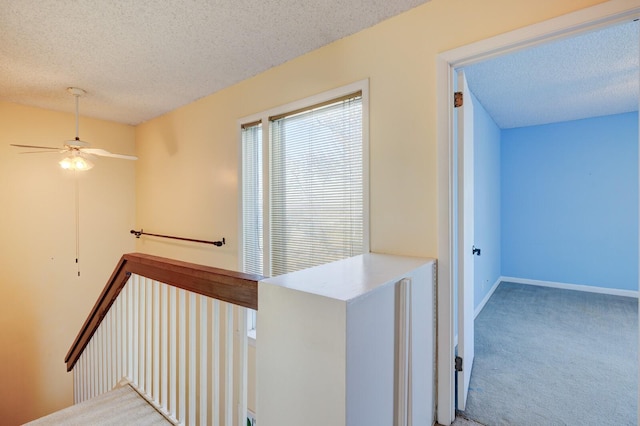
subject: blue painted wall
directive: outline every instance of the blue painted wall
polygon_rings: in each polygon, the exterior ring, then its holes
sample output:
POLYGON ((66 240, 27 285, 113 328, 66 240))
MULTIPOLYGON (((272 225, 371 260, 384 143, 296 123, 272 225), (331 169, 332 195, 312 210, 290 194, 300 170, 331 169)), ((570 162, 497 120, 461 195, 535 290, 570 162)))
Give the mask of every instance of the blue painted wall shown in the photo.
POLYGON ((481 249, 481 256, 474 256, 474 307, 478 306, 501 275, 501 199, 500 195, 501 177, 501 131, 479 101, 472 95, 474 106, 474 218, 475 223, 474 236, 475 246, 481 249))
POLYGON ((501 244, 502 252, 501 263, 503 276, 630 290, 638 290, 638 113, 630 113, 523 128, 502 130, 501 154, 501 244))

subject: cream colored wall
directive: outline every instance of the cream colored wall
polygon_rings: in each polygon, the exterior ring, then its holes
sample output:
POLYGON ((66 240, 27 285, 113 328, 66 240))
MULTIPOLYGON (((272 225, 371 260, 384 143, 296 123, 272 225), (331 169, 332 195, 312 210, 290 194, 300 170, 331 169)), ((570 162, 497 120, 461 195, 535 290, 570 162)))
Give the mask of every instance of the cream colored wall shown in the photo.
MULTIPOLYGON (((128 232, 135 223, 135 167, 133 163, 111 159, 98 159, 94 168, 80 177, 80 278, 75 263, 74 181, 70 174, 60 169, 57 163, 61 156, 54 153, 19 155, 20 149, 12 147, 8 143, 59 146, 75 135, 74 115, 0 102, 0 408, 0 423, 4 425, 19 424, 73 404, 72 374, 66 372, 64 357, 121 255, 134 249, 135 241, 128 232)), ((80 117, 80 136, 95 146, 123 153, 135 153, 134 127, 80 117)))
MULTIPOLYGON (((72 179, 59 170, 51 154, 18 156, 9 143, 56 144, 73 136, 73 115, 0 102, 0 340, 0 409, 3 424, 19 424, 72 403, 71 375, 66 372, 63 357, 121 254, 133 250, 134 241, 128 233, 133 224, 146 230, 205 239, 227 238, 227 245, 221 248, 143 238, 135 246, 140 251, 232 269, 237 269, 238 189, 237 119, 267 109, 365 78, 370 78, 371 250, 377 252, 437 257, 436 224, 436 99, 435 57, 440 52, 602 2, 598 0, 538 0, 432 0, 425 5, 301 57, 137 127, 134 138, 140 160, 134 164, 103 158, 81 180, 81 277, 76 277, 72 179)), ((133 127, 81 118, 81 136, 98 146, 124 153, 135 153, 133 127)), ((251 394, 249 407, 256 407, 251 394)))
POLYGON ((601 2, 597 0, 556 1, 470 0, 432 0, 427 4, 354 35, 346 38, 141 125, 136 128, 136 141, 141 159, 137 165, 137 224, 152 232, 168 233, 204 239, 227 238, 227 245, 222 248, 168 242, 164 240, 140 239, 138 249, 161 255, 168 255, 234 269, 237 263, 238 195, 238 119, 277 106, 365 78, 370 78, 371 251, 436 257, 436 147, 435 60, 437 53, 601 2))
MULTIPOLYGON (((136 248, 140 251, 233 269, 237 268, 238 238, 238 119, 256 113, 365 78, 370 79, 370 180, 371 248, 372 252, 438 257, 437 237, 436 136, 436 74, 435 61, 438 53, 599 3, 601 0, 535 0, 433 0, 426 4, 371 28, 303 56, 137 127, 136 142, 141 159, 137 165, 137 224, 148 231, 204 239, 227 238, 227 245, 222 248, 148 238, 139 240, 136 248)), ((250 377, 249 408, 254 408, 253 381, 250 377)), ((251 347, 250 360, 254 359, 251 347)))

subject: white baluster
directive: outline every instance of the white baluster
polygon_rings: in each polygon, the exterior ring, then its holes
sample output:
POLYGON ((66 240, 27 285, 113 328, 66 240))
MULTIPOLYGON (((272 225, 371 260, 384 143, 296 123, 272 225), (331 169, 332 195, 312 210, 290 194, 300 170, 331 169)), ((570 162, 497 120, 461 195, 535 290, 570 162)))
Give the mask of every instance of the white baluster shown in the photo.
POLYGON ((110 353, 111 349, 110 342, 110 329, 109 322, 106 317, 101 325, 102 331, 102 364, 102 387, 100 392, 101 394, 109 390, 109 386, 110 382, 109 378, 110 370, 110 353))
POLYGON ((83 377, 84 375, 84 381, 85 385, 84 386, 83 401, 90 398, 91 374, 90 355, 89 355, 88 346, 83 353, 84 372, 83 377))
POLYGON ((82 385, 81 391, 80 398, 78 402, 82 402, 86 399, 88 383, 87 371, 86 364, 86 348, 79 361, 81 366, 81 381, 82 379, 81 387, 82 385))
POLYGON ((103 387, 102 364, 103 353, 102 334, 99 329, 98 329, 92 340, 94 347, 95 366, 96 372, 96 384, 94 392, 94 396, 100 395, 103 387))
POLYGON ((128 380, 133 381, 133 309, 133 278, 130 278, 127 285, 126 300, 126 327, 125 346, 124 346, 126 357, 126 369, 125 373, 128 380))
POLYGON ((178 292, 179 297, 178 316, 178 353, 178 379, 179 383, 178 388, 178 414, 177 419, 184 423, 186 418, 185 414, 186 404, 186 314, 186 291, 179 289, 178 292))
POLYGON ((199 424, 204 425, 208 424, 208 408, 207 404, 208 398, 208 380, 209 376, 208 371, 208 323, 209 319, 207 305, 208 307, 208 298, 204 296, 199 296, 200 306, 200 313, 199 317, 200 329, 200 344, 199 348, 200 360, 200 367, 198 376, 200 381, 199 386, 199 424))
POLYGON ((100 332, 101 339, 100 340, 100 352, 101 356, 100 363, 100 378, 101 384, 98 395, 104 393, 107 389, 107 377, 109 353, 109 349, 107 343, 107 330, 103 320, 103 323, 100 332))
POLYGON ((131 363, 132 351, 132 347, 130 343, 132 332, 132 313, 130 309, 131 305, 131 299, 132 279, 129 280, 125 288, 125 297, 123 301, 123 315, 124 319, 123 326, 123 375, 129 380, 131 380, 132 362, 131 363))
POLYGON ((124 288, 116 300, 115 305, 115 316, 114 314, 116 325, 116 346, 115 344, 116 350, 115 380, 114 385, 122 378, 122 358, 124 352, 122 348, 122 331, 124 323, 122 315, 122 304, 124 293, 124 288))
POLYGON ((110 334, 111 350, 111 363, 110 361, 111 370, 109 388, 112 389, 117 382, 117 326, 118 328, 117 319, 117 298, 111 307, 109 311, 110 325, 111 330, 110 334))
POLYGON ((161 306, 160 307, 161 312, 160 315, 161 326, 160 335, 160 384, 161 388, 160 395, 160 400, 161 406, 168 410, 169 404, 169 398, 168 391, 169 387, 168 374, 168 363, 169 349, 168 340, 169 336, 168 325, 169 320, 168 299, 168 286, 164 284, 160 284, 160 291, 161 295, 160 302, 161 306))
POLYGON ((132 317, 131 321, 132 325, 131 350, 132 360, 131 381, 137 386, 139 385, 138 370, 138 361, 139 357, 138 346, 139 338, 138 334, 139 322, 139 300, 138 277, 137 275, 133 275, 132 283, 132 298, 131 302, 132 310, 132 317))
POLYGON ((83 377, 82 364, 82 355, 76 362, 74 369, 74 373, 77 377, 77 381, 74 385, 74 404, 81 402, 82 396, 83 377))
POLYGON ((152 382, 153 386, 151 395, 154 400, 158 402, 160 401, 160 386, 159 382, 160 370, 160 366, 159 362, 160 356, 160 342, 159 338, 160 328, 160 296, 159 283, 153 280, 152 284, 153 290, 153 319, 151 324, 153 332, 153 373, 152 382))
POLYGON ((139 316, 136 325, 138 329, 138 356, 137 360, 138 366, 138 379, 137 377, 138 388, 145 392, 146 387, 145 378, 145 365, 146 355, 145 336, 147 332, 145 325, 146 315, 146 291, 145 282, 147 280, 143 277, 139 277, 139 298, 138 302, 139 316))
POLYGON ((144 301, 145 305, 145 316, 143 326, 145 333, 145 338, 144 342, 145 348, 143 361, 144 371, 144 385, 143 390, 147 395, 151 395, 152 393, 151 373, 153 357, 152 348, 152 329, 153 325, 152 320, 152 304, 153 298, 151 281, 149 278, 145 278, 144 282, 145 292, 145 297, 144 301))
POLYGON ((189 313, 188 332, 188 404, 187 424, 192 425, 196 424, 196 351, 196 294, 193 292, 189 292, 189 304, 188 309, 189 313))
POLYGON ((84 352, 86 364, 86 392, 85 399, 89 399, 91 397, 92 377, 92 363, 90 351, 90 343, 86 345, 84 352))
POLYGON ((238 382, 238 422, 239 426, 245 426, 247 411, 248 364, 248 347, 247 324, 247 309, 240 306, 236 307, 237 315, 237 323, 235 335, 239 341, 239 352, 237 358, 240 363, 238 382))
POLYGON ((89 363, 90 374, 88 400, 95 396, 96 372, 96 367, 94 357, 93 343, 91 340, 88 345, 87 344, 89 363))
POLYGON ((220 309, 221 309, 219 300, 213 300, 213 319, 212 323, 213 327, 213 350, 212 359, 213 367, 212 371, 213 391, 213 403, 212 407, 213 425, 218 426, 220 425, 221 408, 220 399, 220 368, 221 358, 220 335, 221 320, 220 309))
POLYGON ((226 372, 225 389, 225 426, 232 426, 233 412, 233 360, 233 332, 234 322, 232 305, 225 302, 226 314, 226 321, 225 344, 226 353, 225 358, 226 372))
POLYGON ((108 317, 109 316, 105 317, 101 326, 102 330, 103 340, 103 374, 102 372, 103 380, 103 387, 100 393, 103 393, 110 390, 110 380, 111 356, 110 333, 110 322, 108 317))
POLYGON ((77 361, 72 371, 74 387, 73 391, 74 393, 74 404, 78 403, 79 382, 78 378, 79 374, 79 368, 78 363, 77 361))
POLYGON ((177 320, 178 316, 177 311, 177 291, 175 287, 171 286, 169 290, 170 302, 170 311, 169 315, 170 323, 169 328, 170 332, 169 345, 170 354, 169 363, 170 372, 169 376, 170 378, 169 393, 170 391, 169 403, 170 411, 174 417, 177 417, 177 395, 178 391, 177 372, 177 320))

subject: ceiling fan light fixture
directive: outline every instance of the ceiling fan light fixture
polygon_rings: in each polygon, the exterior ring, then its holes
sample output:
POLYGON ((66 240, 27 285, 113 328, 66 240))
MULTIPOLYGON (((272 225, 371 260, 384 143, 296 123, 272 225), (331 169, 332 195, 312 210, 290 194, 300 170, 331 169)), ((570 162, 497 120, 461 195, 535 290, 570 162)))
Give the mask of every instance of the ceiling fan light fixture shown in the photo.
POLYGON ((67 170, 81 171, 90 170, 94 166, 93 162, 78 155, 74 155, 67 157, 63 158, 59 163, 62 169, 67 170))

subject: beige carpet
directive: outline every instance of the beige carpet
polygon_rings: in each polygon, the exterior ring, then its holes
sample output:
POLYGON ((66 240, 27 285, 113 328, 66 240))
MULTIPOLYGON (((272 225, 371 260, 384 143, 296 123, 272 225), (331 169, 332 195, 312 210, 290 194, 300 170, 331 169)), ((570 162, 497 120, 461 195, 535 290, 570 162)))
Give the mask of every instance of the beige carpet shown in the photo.
POLYGON ((90 399, 26 424, 32 426, 59 425, 83 425, 102 426, 131 425, 142 426, 171 425, 171 423, 134 390, 129 384, 90 399))

